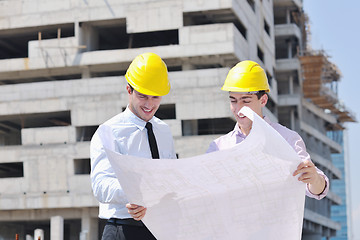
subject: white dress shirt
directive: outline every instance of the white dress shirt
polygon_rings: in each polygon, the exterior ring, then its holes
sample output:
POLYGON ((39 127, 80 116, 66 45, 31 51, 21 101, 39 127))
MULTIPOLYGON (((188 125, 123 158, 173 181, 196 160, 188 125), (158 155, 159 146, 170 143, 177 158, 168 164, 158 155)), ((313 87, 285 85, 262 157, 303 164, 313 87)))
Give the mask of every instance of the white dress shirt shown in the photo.
MULTIPOLYGON (((91 161, 91 180, 93 192, 95 196, 100 203, 99 210, 99 217, 104 219, 115 218, 131 218, 125 206, 128 202, 124 193, 107 158, 97 130, 91 141, 90 151, 91 161)), ((126 108, 126 110, 110 119, 102 124, 110 127, 114 135, 115 143, 115 147, 114 151, 124 155, 129 155, 147 158, 152 158, 148 140, 147 131, 145 127, 146 122, 141 119, 131 112, 130 108, 126 108)), ((160 158, 176 158, 174 147, 173 140, 169 126, 155 116, 148 122, 151 122, 158 146, 160 158)))

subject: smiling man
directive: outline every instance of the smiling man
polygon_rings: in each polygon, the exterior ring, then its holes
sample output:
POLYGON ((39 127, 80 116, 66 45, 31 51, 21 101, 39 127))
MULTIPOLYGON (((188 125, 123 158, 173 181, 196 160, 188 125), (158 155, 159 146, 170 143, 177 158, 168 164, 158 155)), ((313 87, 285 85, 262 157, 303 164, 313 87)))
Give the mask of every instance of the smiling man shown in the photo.
MULTIPOLYGON (((146 53, 138 56, 133 60, 128 69, 125 76, 128 84, 126 88, 128 96, 128 105, 125 111, 115 116, 103 124, 110 128, 116 142, 114 151, 124 155, 130 155, 147 158, 176 158, 172 136, 169 127, 162 121, 154 116, 160 105, 161 100, 163 96, 169 93, 170 89, 167 68, 162 59, 157 55, 153 53, 146 53)), ((90 153, 91 157, 91 180, 94 195, 100 203, 99 210, 99 217, 103 219, 107 219, 107 223, 104 229, 102 240, 141 240, 156 239, 140 220, 146 215, 146 208, 128 202, 111 166, 106 156, 98 131, 94 135, 91 141, 90 153)))
POLYGON ((329 189, 329 181, 325 174, 314 166, 310 158, 310 156, 307 152, 304 142, 299 134, 277 123, 273 123, 268 118, 263 116, 262 108, 265 107, 268 100, 267 92, 270 91, 267 78, 265 72, 261 66, 255 62, 251 61, 241 61, 230 70, 223 85, 222 90, 229 92, 230 106, 232 112, 237 122, 233 131, 214 140, 210 145, 207 152, 212 152, 232 147, 243 141, 250 132, 252 127, 252 121, 243 115, 238 113, 243 106, 247 106, 260 116, 284 138, 296 152, 303 162, 297 168, 293 175, 295 176, 299 174, 298 180, 307 184, 306 192, 307 196, 320 200, 325 197, 329 189))

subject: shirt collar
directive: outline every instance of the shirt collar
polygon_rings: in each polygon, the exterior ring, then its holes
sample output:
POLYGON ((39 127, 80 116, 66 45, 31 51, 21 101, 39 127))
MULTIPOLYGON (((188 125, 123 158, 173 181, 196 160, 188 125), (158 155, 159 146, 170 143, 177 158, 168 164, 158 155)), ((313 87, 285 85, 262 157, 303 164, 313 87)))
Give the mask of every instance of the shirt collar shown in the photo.
POLYGON ((231 134, 232 137, 234 135, 244 137, 246 136, 241 132, 241 129, 240 129, 238 124, 236 122, 234 129, 231 134))
MULTIPOLYGON (((129 106, 127 106, 123 113, 130 121, 138 127, 140 131, 144 130, 146 123, 145 121, 141 119, 132 112, 129 108, 129 106)), ((154 126, 154 117, 149 120, 150 124, 151 122, 154 126)))
POLYGON ((266 117, 268 116, 263 116, 265 117, 263 118, 265 122, 268 122, 266 123, 271 124, 272 123, 270 119, 271 118, 266 117))

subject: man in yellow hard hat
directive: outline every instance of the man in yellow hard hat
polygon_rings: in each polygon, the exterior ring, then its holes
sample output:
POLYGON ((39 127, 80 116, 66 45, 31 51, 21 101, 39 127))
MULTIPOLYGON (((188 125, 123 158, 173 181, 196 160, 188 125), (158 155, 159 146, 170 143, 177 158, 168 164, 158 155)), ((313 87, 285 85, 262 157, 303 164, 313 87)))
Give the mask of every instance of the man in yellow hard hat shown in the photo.
MULTIPOLYGON (((126 88, 128 95, 128 105, 125 111, 115 116, 102 124, 111 128, 115 141, 115 147, 118 152, 125 155, 130 155, 147 158, 176 158, 172 136, 169 127, 162 121, 154 116, 159 107, 162 97, 170 92, 170 86, 166 65, 160 57, 153 53, 146 53, 138 56, 133 60, 128 69, 125 76, 128 84, 126 88)), ((99 217, 103 219, 107 219, 107 223, 104 229, 102 239, 105 240, 141 240, 156 239, 140 220, 145 216, 146 208, 128 202, 111 166, 106 156, 98 131, 94 135, 91 141, 91 179, 93 192, 95 196, 100 203, 99 210, 99 217)))
POLYGON ((222 90, 229 92, 230 106, 231 110, 235 117, 237 122, 235 126, 234 130, 225 135, 218 138, 211 143, 207 152, 212 152, 232 147, 244 140, 249 133, 252 127, 252 121, 244 115, 238 113, 243 106, 247 106, 272 126, 294 149, 303 161, 297 168, 293 175, 301 174, 298 180, 307 183, 306 195, 319 200, 326 196, 329 189, 329 181, 326 175, 321 171, 315 167, 310 158, 310 156, 307 152, 304 142, 299 134, 277 123, 271 122, 267 117, 262 115, 262 109, 266 104, 268 100, 267 92, 270 91, 266 74, 263 68, 255 62, 249 60, 240 62, 230 70, 223 86, 222 90))

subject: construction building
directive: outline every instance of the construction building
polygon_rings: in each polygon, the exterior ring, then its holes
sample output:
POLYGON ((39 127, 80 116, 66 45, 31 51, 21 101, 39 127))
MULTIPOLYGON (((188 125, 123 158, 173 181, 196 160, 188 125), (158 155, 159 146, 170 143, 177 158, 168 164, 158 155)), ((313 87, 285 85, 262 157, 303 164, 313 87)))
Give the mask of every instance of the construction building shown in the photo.
MULTIPOLYGON (((341 170, 332 163, 331 155, 343 152, 341 144, 330 136, 328 132, 340 131, 344 130, 344 122, 354 122, 356 117, 338 100, 337 86, 341 76, 340 70, 332 63, 324 51, 314 51, 307 44, 307 37, 309 33, 306 14, 302 10, 302 1, 274 1, 274 15, 276 54, 276 75, 279 96, 278 107, 278 118, 280 123, 298 132, 304 140, 312 160, 330 179, 342 179, 341 170)), ((303 239, 322 239, 321 237, 328 239, 336 235, 336 231, 341 229, 340 224, 331 220, 331 205, 341 205, 341 197, 330 190, 326 198, 320 201, 306 197, 303 228, 303 239)))
MULTIPOLYGON (((340 170, 331 163, 331 153, 341 153, 341 146, 326 135, 327 131, 343 129, 343 122, 356 120, 339 102, 333 88, 340 78, 339 71, 329 61, 325 53, 309 51, 306 44, 306 18, 303 12, 301 0, 215 0, 207 1, 185 0, 28 0, 1 0, 0 5, 0 234, 0 239, 13 239, 17 232, 21 238, 34 234, 34 229, 43 229, 45 239, 99 239, 105 222, 98 219, 98 203, 92 193, 89 174, 90 170, 89 148, 90 140, 98 125, 125 109, 128 100, 124 75, 131 61, 140 53, 154 52, 163 58, 168 67, 172 89, 164 98, 156 115, 170 125, 175 141, 175 148, 180 158, 203 154, 212 140, 234 128, 235 121, 229 109, 228 94, 220 90, 229 69, 241 60, 249 59, 260 63, 267 73, 271 89, 264 115, 300 133, 307 145, 313 161, 331 179, 341 178, 340 170)), ((303 231, 303 239, 318 239, 334 236, 340 225, 330 219, 330 206, 341 203, 340 197, 331 192, 321 201, 306 198, 303 231)))
POLYGON ((350 189, 349 172, 350 174, 348 152, 346 151, 348 146, 348 139, 347 130, 328 131, 328 136, 332 139, 337 142, 343 147, 343 151, 340 153, 333 153, 331 156, 332 162, 337 168, 341 170, 342 178, 333 180, 331 186, 331 190, 335 193, 341 197, 341 205, 331 205, 331 219, 341 224, 341 228, 336 232, 336 236, 332 237, 331 240, 344 240, 353 239, 352 231, 351 206, 350 200, 351 198, 350 189))

